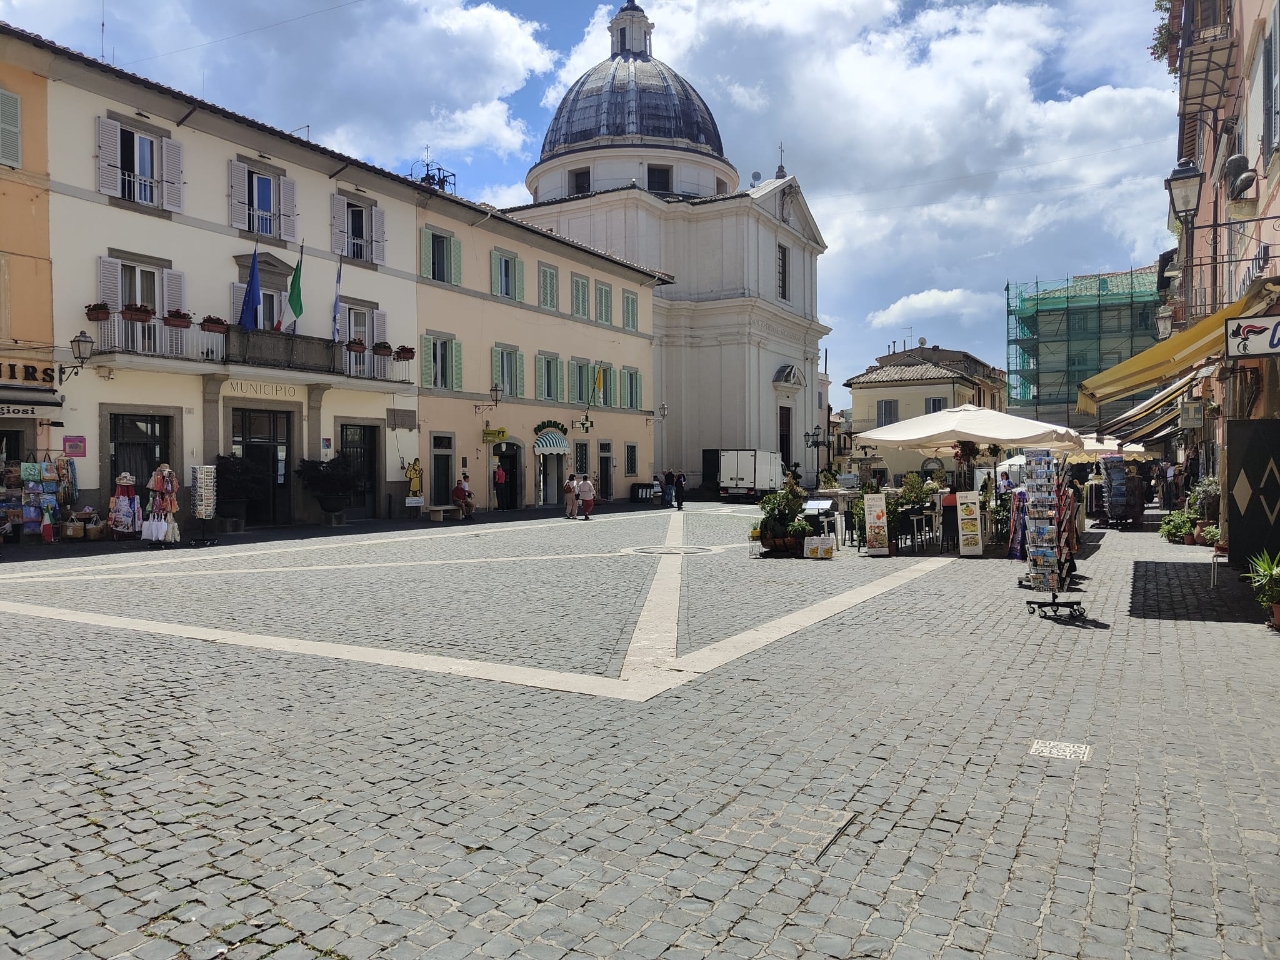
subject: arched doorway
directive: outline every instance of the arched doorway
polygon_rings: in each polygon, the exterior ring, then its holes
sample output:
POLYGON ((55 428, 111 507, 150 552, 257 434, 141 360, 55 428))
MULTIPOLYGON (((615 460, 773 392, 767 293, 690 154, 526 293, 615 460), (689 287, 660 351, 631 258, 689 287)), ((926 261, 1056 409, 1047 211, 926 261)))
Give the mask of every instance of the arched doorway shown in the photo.
POLYGON ((493 508, 499 510, 519 509, 523 505, 521 449, 519 444, 509 440, 493 444, 490 478, 491 489, 493 490, 493 508), (502 489, 497 488, 496 473, 499 465, 502 469, 506 480, 502 489))
POLYGON ((566 436, 557 429, 547 429, 535 438, 533 449, 537 467, 538 506, 563 504, 563 484, 567 475, 566 459, 571 452, 566 436))

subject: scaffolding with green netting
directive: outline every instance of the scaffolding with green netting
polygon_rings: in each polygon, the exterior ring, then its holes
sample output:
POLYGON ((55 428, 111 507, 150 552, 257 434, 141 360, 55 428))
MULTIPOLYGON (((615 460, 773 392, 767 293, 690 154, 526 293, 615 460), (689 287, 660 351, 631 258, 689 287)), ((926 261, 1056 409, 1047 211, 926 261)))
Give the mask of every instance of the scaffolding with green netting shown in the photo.
POLYGON ((1157 266, 1151 266, 1122 272, 1084 275, 1058 280, 1007 284, 1007 324, 1008 404, 1010 413, 1067 423, 1073 418, 1078 384, 1148 348, 1158 340, 1156 317, 1160 304, 1157 266))

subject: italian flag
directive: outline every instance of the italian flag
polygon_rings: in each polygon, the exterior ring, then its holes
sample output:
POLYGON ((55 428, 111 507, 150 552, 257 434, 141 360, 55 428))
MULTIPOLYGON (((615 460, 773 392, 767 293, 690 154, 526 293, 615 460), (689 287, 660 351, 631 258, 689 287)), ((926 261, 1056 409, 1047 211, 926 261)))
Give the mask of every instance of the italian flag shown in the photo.
MULTIPOLYGON (((288 297, 286 303, 289 311, 293 318, 289 326, 290 332, 296 333, 298 321, 303 313, 301 286, 302 265, 305 246, 300 248, 299 258, 291 279, 288 297)), ((283 321, 283 310, 277 316, 275 329, 280 331, 283 321)))

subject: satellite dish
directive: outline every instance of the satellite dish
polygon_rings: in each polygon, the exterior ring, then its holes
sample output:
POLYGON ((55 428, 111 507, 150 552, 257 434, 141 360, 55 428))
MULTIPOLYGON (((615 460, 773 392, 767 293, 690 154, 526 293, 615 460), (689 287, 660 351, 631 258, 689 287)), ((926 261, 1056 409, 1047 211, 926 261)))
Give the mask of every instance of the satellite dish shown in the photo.
POLYGON ((923 347, 927 345, 927 339, 923 336, 918 339, 918 346, 923 347))
POLYGON ((752 173, 751 185, 754 186, 759 184, 763 175, 757 171, 752 173))

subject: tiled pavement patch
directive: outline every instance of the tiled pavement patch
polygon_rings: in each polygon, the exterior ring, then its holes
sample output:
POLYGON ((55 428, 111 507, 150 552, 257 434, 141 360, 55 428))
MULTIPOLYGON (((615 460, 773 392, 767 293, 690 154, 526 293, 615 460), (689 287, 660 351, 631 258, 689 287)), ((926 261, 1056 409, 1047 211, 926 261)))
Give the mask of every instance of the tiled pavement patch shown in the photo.
MULTIPOLYGON (((1270 957, 1280 942, 1280 742, 1274 686, 1280 643, 1243 609, 1228 623, 1130 617, 1135 563, 1200 563, 1207 597, 1207 551, 1164 544, 1149 534, 1107 535, 1086 564, 1090 626, 1027 617, 1013 563, 959 561, 647 702, 633 703, 21 618, 7 621, 0 648, 0 954, 37 957, 244 958, 715 956, 955 958, 1270 957), (1093 745, 1087 764, 1028 755, 1034 739, 1093 745), (849 823, 820 861, 815 853, 849 823)), ((593 615, 569 590, 549 626, 509 605, 511 630, 546 631, 593 615)), ((39 601, 74 608, 82 585, 45 585, 39 601)), ((285 618, 293 597, 260 594, 264 616, 285 618)), ((570 523, 551 546, 582 553, 570 523)), ((726 587, 752 603, 739 569, 726 587)), ((822 579, 836 564, 795 564, 822 579)), ((169 602, 184 591, 139 585, 169 602)), ((1230 584, 1212 602, 1237 603, 1230 584)))

